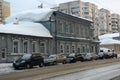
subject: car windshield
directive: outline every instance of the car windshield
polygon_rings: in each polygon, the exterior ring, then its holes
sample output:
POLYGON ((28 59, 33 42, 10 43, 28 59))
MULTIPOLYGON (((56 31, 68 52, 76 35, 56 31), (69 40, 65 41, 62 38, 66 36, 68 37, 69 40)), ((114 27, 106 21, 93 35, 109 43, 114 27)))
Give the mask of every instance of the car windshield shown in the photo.
POLYGON ((55 55, 51 55, 47 58, 55 58, 57 56, 55 55))
POLYGON ((29 58, 33 55, 31 54, 26 54, 22 56, 21 59, 26 60, 31 59, 29 58))
POLYGON ((71 54, 69 54, 68 57, 75 57, 75 54, 73 53, 71 54))

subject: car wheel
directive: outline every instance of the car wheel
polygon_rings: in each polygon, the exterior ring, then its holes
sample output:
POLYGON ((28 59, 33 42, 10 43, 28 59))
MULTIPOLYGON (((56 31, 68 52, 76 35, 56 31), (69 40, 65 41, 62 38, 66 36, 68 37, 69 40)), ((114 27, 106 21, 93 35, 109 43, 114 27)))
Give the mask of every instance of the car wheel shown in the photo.
POLYGON ((27 69, 31 68, 31 66, 32 65, 28 64, 26 66, 27 69))
POLYGON ((57 62, 55 61, 52 63, 55 65, 57 65, 57 62))
POLYGON ((43 67, 44 65, 44 63, 42 61, 39 65, 39 67, 43 67))
POLYGON ((62 63, 62 64, 66 64, 66 63, 65 59, 62 63))

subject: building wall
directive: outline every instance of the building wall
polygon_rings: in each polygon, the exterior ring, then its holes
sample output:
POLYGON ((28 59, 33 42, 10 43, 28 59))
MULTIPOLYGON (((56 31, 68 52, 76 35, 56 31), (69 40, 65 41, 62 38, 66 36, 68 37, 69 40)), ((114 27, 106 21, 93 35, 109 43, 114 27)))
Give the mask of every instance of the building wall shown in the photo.
POLYGON ((75 15, 82 17, 83 17, 83 7, 84 3, 81 1, 73 1, 69 2, 60 4, 58 10, 65 13, 75 15))
POLYGON ((99 18, 100 22, 99 26, 100 28, 100 35, 107 34, 107 33, 111 33, 112 32, 111 23, 111 15, 109 10, 102 8, 99 10, 99 16, 100 20, 99 18))
POLYGON ((120 15, 118 14, 113 13, 112 15, 111 13, 111 21, 112 33, 115 33, 119 32, 120 26, 120 15))
POLYGON ((111 49, 111 50, 114 49, 117 54, 120 54, 120 44, 113 44, 109 45, 100 45, 100 47, 103 47, 111 49))
POLYGON ((55 21, 53 22, 51 22, 51 32, 54 37, 53 44, 54 42, 53 49, 54 51, 53 52, 54 54, 58 54, 62 53, 65 54, 76 53, 80 54, 78 53, 84 54, 89 52, 93 53, 97 53, 97 52, 99 49, 99 41, 94 39, 94 41, 93 38, 94 38, 92 24, 91 26, 92 22, 91 21, 76 17, 66 14, 65 14, 61 12, 56 12, 52 15, 51 19, 55 21))
POLYGON ((10 3, 9 2, 5 2, 5 1, 1 4, 3 4, 2 13, 2 17, 4 21, 5 19, 6 18, 10 16, 10 3))
POLYGON ((99 22, 98 9, 97 5, 87 2, 83 2, 79 0, 78 1, 74 1, 63 3, 60 4, 58 9, 60 10, 58 11, 62 11, 62 12, 70 14, 75 15, 79 17, 82 17, 88 19, 93 20, 94 23, 93 26, 95 30, 94 31, 94 37, 95 37, 99 35, 99 22))
POLYGON ((51 45, 50 40, 51 39, 47 38, 34 37, 28 36, 13 35, 11 34, 0 34, 0 45, 1 43, 0 48, 0 62, 11 62, 17 59, 21 56, 27 53, 39 53, 43 55, 44 56, 46 56, 50 54, 50 43, 51 45), (33 51, 33 45, 35 42, 35 51, 33 51), (26 41, 26 44, 27 48, 24 47, 26 41), (17 49, 15 45, 15 44, 18 44, 17 48, 18 47, 17 49), (44 44, 44 48, 42 47, 44 44))

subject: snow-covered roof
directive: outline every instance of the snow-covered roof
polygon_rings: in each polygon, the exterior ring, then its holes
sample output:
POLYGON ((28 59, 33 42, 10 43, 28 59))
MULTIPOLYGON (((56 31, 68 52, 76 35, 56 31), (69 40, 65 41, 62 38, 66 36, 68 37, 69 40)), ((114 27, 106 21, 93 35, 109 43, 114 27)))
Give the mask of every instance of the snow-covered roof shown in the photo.
POLYGON ((119 40, 111 39, 103 39, 105 40, 100 40, 101 43, 99 44, 104 45, 116 44, 120 44, 120 41, 119 40))
POLYGON ((3 25, 4 24, 0 24, 0 33, 12 34, 25 35, 29 36, 44 37, 52 37, 49 31, 47 31, 49 30, 45 28, 42 24, 38 23, 31 22, 29 21, 30 22, 26 21, 22 21, 17 24, 11 23, 10 23, 3 25))
POLYGON ((109 33, 111 34, 106 34, 99 36, 100 41, 102 39, 110 38, 117 37, 119 36, 119 33, 109 33))
POLYGON ((8 17, 5 21, 6 23, 10 23, 10 22, 14 21, 15 17, 16 18, 20 21, 31 21, 35 22, 40 21, 45 21, 49 20, 50 17, 54 11, 53 9, 47 8, 41 8, 37 9, 29 10, 17 13, 15 15, 8 17))
POLYGON ((118 40, 113 39, 113 37, 119 37, 119 33, 112 33, 110 34, 106 34, 99 36, 100 42, 101 42, 100 45, 107 45, 116 44, 120 44, 120 41, 118 40))

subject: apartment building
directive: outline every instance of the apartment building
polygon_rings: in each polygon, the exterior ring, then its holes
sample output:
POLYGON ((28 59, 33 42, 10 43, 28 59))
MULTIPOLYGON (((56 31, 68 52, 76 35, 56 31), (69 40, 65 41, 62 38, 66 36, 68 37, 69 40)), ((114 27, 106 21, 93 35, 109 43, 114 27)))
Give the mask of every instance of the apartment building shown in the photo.
POLYGON ((99 21, 98 10, 98 6, 92 3, 88 2, 83 2, 79 0, 78 1, 74 1, 63 3, 60 4, 58 10, 65 13, 77 16, 77 17, 81 17, 92 20, 94 23, 93 22, 94 32, 94 37, 98 36, 99 34, 99 21))
POLYGON ((2 13, 3 12, 2 14, 3 20, 9 16, 10 16, 10 3, 5 1, 3 3, 2 13))
POLYGON ((112 14, 111 15, 111 21, 112 33, 114 33, 119 32, 120 26, 120 15, 115 13, 114 13, 112 14))
POLYGON ((112 32, 111 23, 111 14, 109 10, 102 8, 99 10, 99 18, 100 22, 99 23, 100 31, 100 35, 106 34, 107 33, 111 33, 112 32))
POLYGON ((58 10, 65 13, 78 16, 81 17, 83 17, 83 8, 84 2, 80 1, 73 1, 69 2, 60 4, 58 10))
POLYGON ((98 10, 98 6, 92 3, 88 2, 84 2, 83 11, 83 17, 89 19, 93 20, 94 24, 93 22, 94 31, 94 35, 95 37, 99 35, 99 19, 98 10))
POLYGON ((5 21, 5 17, 6 19, 9 15, 10 17, 10 3, 2 0, 0 0, 0 21, 1 23, 4 19, 5 21))

